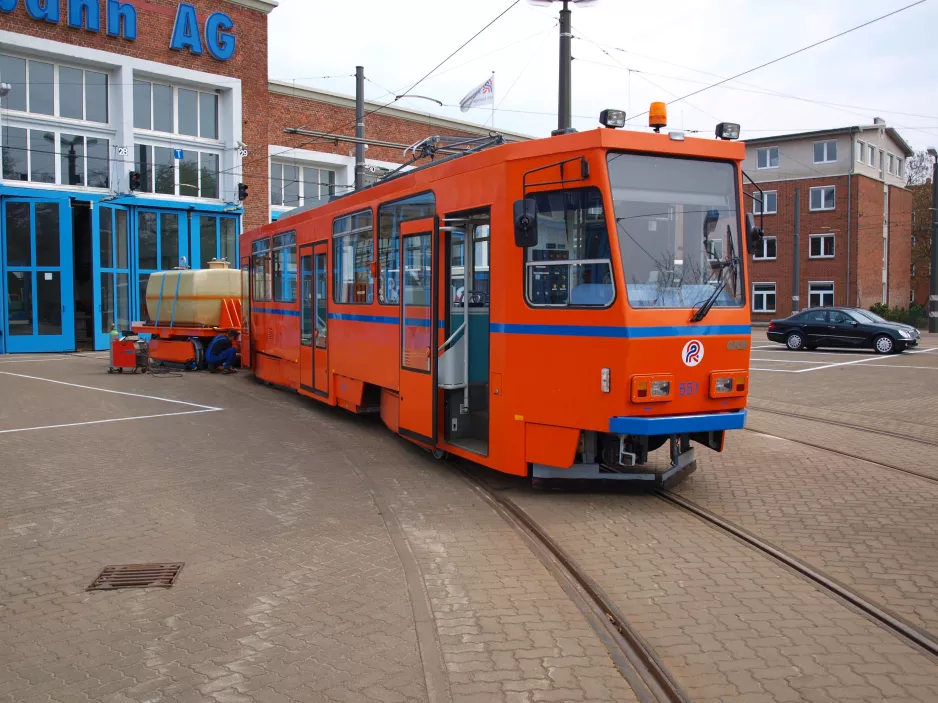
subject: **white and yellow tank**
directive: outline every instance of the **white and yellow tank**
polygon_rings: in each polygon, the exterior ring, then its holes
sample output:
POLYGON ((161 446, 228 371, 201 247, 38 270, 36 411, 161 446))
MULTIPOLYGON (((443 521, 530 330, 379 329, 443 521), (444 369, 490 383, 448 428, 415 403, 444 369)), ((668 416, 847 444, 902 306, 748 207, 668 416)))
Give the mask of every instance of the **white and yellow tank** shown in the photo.
POLYGON ((242 278, 240 270, 229 268, 229 262, 222 260, 211 260, 207 269, 181 269, 152 273, 149 278, 146 290, 146 306, 150 324, 181 326, 218 327, 221 322, 223 299, 236 299, 240 302, 242 291, 242 278))

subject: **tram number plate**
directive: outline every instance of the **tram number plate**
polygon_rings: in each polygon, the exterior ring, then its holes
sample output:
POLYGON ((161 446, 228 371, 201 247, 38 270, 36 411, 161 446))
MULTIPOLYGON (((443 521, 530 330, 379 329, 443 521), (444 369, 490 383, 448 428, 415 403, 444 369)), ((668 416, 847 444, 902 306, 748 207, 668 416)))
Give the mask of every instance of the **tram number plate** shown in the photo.
POLYGON ((684 396, 695 395, 698 393, 699 385, 697 382, 681 382, 679 385, 679 396, 684 396))

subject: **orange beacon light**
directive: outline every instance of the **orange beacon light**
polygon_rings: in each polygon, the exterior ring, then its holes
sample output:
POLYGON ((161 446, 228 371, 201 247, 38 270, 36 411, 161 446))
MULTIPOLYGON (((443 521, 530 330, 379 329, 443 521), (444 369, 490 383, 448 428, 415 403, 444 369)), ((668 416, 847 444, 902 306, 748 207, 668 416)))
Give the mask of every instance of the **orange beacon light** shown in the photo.
POLYGON ((653 128, 656 133, 659 133, 661 128, 667 126, 667 110, 665 102, 652 102, 649 111, 649 126, 653 128))

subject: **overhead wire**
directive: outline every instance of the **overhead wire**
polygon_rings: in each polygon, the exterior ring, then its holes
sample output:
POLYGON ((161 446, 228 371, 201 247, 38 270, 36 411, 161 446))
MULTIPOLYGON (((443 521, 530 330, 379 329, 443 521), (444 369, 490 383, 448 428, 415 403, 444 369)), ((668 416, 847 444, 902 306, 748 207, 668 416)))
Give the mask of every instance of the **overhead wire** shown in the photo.
MULTIPOLYGON (((707 86, 672 100, 666 104, 670 105, 724 84, 789 58, 878 22, 924 3, 929 0, 914 0, 916 1, 895 10, 860 24, 816 42, 746 70, 707 86)), ((647 110, 627 119, 627 121, 648 114, 647 110)))

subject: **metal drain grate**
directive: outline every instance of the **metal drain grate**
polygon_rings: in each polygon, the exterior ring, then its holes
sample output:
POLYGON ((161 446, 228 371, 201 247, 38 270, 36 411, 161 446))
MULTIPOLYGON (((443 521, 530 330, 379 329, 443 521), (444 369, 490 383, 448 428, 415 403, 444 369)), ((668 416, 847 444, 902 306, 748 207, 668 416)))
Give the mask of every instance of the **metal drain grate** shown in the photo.
POLYGON ((164 564, 142 564, 114 565, 106 566, 94 581, 90 584, 86 590, 109 590, 125 588, 171 587, 185 563, 166 563, 164 564))

